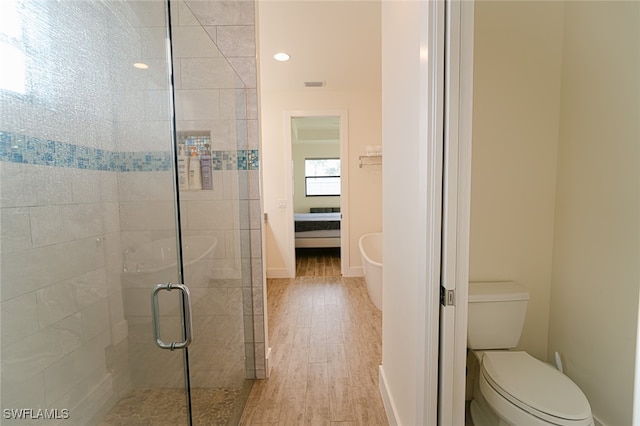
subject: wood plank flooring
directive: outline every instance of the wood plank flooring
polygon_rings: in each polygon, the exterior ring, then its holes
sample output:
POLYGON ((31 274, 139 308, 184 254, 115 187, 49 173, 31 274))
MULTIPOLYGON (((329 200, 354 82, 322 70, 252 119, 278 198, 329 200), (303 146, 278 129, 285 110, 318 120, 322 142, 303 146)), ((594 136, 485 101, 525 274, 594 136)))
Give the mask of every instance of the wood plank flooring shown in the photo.
POLYGON ((296 276, 341 276, 341 269, 340 248, 306 248, 304 249, 296 249, 296 276))
POLYGON ((270 378, 255 382, 241 420, 241 425, 320 425, 347 426, 362 425, 371 426, 388 424, 378 386, 378 369, 381 358, 381 313, 372 303, 368 297, 363 279, 336 277, 298 277, 294 279, 268 279, 269 338, 272 351, 272 370, 270 378))

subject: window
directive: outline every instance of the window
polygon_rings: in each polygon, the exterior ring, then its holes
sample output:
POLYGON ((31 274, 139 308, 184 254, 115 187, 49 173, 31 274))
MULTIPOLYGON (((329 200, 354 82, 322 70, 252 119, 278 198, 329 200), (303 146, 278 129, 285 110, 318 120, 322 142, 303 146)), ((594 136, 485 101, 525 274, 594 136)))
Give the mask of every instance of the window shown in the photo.
POLYGON ((305 159, 305 192, 306 196, 340 196, 340 159, 330 158, 315 158, 313 159, 305 159))
POLYGON ((23 49, 22 30, 22 24, 18 2, 13 0, 0 0, 0 64, 0 90, 6 90, 25 95, 26 55, 23 49))

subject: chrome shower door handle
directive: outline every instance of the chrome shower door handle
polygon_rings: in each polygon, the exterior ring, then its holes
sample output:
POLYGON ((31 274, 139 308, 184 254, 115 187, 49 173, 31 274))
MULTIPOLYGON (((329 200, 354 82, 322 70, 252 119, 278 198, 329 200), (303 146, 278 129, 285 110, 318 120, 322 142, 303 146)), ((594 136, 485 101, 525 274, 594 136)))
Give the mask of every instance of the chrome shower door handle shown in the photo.
POLYGON ((155 344, 162 349, 168 349, 172 351, 176 349, 184 349, 191 343, 192 337, 192 323, 191 306, 190 293, 188 287, 182 284, 168 283, 162 283, 156 285, 153 290, 151 298, 152 316, 155 344), (160 321, 159 310, 158 293, 163 290, 170 291, 176 288, 182 292, 184 299, 183 307, 184 341, 178 342, 165 343, 161 338, 160 333, 160 321))

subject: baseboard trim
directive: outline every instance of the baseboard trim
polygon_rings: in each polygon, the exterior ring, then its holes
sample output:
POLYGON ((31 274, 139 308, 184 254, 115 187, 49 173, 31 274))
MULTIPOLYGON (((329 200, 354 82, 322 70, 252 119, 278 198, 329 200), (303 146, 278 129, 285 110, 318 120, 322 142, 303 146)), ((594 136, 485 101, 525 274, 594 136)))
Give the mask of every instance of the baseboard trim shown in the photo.
POLYGON ((360 277, 364 276, 363 268, 361 267, 346 267, 343 275, 346 277, 360 277))
POLYGON ((390 426, 398 426, 395 414, 396 410, 387 387, 383 366, 380 364, 379 371, 379 387, 384 407, 387 417, 390 426))

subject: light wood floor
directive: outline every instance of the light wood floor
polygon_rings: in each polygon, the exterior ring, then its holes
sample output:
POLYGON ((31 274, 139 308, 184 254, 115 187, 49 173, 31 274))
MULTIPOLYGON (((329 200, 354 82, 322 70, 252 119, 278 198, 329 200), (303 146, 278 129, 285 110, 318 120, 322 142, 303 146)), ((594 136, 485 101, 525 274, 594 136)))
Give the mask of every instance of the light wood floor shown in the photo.
POLYGON ((361 278, 323 277, 299 277, 295 279, 268 279, 269 338, 272 351, 272 371, 269 379, 257 381, 252 388, 240 425, 339 425, 343 426, 362 425, 388 425, 378 387, 378 369, 381 358, 381 313, 368 298, 364 282, 361 278))
POLYGON ((341 276, 341 269, 340 248, 334 248, 316 249, 310 248, 296 249, 296 276, 341 276))

